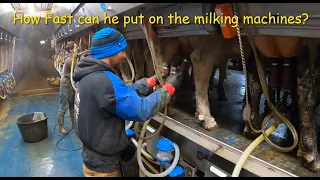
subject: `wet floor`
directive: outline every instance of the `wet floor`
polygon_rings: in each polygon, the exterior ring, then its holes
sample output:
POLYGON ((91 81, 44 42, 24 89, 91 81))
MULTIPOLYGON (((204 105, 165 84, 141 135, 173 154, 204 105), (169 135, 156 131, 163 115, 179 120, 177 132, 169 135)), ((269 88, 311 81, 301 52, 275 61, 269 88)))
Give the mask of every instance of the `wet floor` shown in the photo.
MULTIPOLYGON (((1 110, 3 106, 10 107, 8 113, 8 117, 4 116, 1 117, 0 138, 0 177, 15 177, 19 176, 26 177, 49 177, 53 176, 70 177, 79 177, 83 176, 82 169, 81 151, 73 152, 66 152, 58 150, 56 146, 56 143, 61 137, 55 134, 53 130, 57 122, 56 118, 57 116, 59 105, 59 97, 56 93, 51 95, 30 96, 15 98, 13 98, 11 102, 3 104, 1 110), (16 122, 17 118, 25 114, 32 113, 35 112, 44 112, 48 118, 48 138, 38 143, 24 143, 16 122)), ((75 133, 72 133, 64 138, 59 145, 60 148, 67 150, 77 149, 83 145, 77 138, 75 133)), ((65 122, 65 129, 71 129, 71 123, 68 117, 65 122)), ((56 133, 58 134, 57 128, 56 133)))
MULTIPOLYGON (((179 98, 179 102, 176 103, 175 108, 171 110, 170 116, 176 120, 197 130, 238 149, 244 151, 252 141, 246 138, 242 135, 244 127, 244 122, 242 118, 242 112, 243 106, 242 102, 245 91, 245 79, 242 72, 229 70, 229 74, 225 82, 225 89, 228 100, 223 102, 219 101, 215 92, 217 88, 213 89, 213 94, 209 97, 211 113, 215 118, 219 126, 216 130, 210 132, 205 130, 201 127, 199 121, 194 117, 195 109, 195 100, 191 98, 179 98)), ((299 160, 296 156, 296 152, 294 151, 290 153, 281 153, 277 152, 264 142, 254 150, 251 155, 274 165, 298 176, 320 176, 320 174, 314 173, 304 168, 299 160)), ((290 137, 286 131, 286 126, 282 123, 271 135, 271 140, 277 144, 284 146, 284 145, 289 146, 292 142, 286 137, 290 137)), ((264 98, 262 97, 260 107, 261 115, 263 112, 264 98)), ((219 75, 217 71, 214 79, 218 79, 219 75)), ((193 96, 191 92, 188 97, 193 96)))
MULTIPOLYGON (((66 136, 58 145, 59 149, 56 147, 56 143, 60 140, 61 136, 58 131, 58 129, 54 129, 57 123, 57 115, 59 107, 59 95, 56 93, 53 94, 39 95, 12 98, 12 100, 1 104, 0 111, 0 166, 0 177, 83 177, 81 150, 75 151, 71 151, 82 147, 82 143, 76 136, 75 131, 71 131, 71 134, 66 136), (23 140, 17 125, 16 121, 20 116, 34 112, 44 112, 48 118, 48 138, 37 143, 25 143, 23 140)), ((137 176, 138 169, 136 158, 134 158, 123 165, 124 176, 137 176)), ((71 123, 70 118, 65 119, 65 128, 70 131, 71 128, 71 123)), ((69 116, 69 112, 67 112, 66 117, 69 116)))
MULTIPOLYGON (((213 89, 213 93, 209 97, 211 114, 215 117, 217 122, 221 128, 226 128, 231 129, 237 134, 242 134, 245 124, 242 118, 243 106, 243 100, 245 93, 245 80, 244 76, 242 72, 238 71, 229 70, 228 72, 227 78, 224 83, 225 90, 228 101, 219 101, 216 92, 216 88, 213 89)), ((195 99, 190 98, 186 98, 180 97, 178 103, 177 101, 176 107, 193 116, 195 112, 195 99), (188 103, 188 106, 184 105, 188 103)), ((279 126, 270 137, 277 143, 285 143, 288 135, 286 126, 280 124, 279 126)), ((260 114, 263 118, 264 102, 264 98, 262 94, 260 105, 260 114)), ((219 72, 217 72, 215 76, 215 85, 217 84, 217 80, 219 77, 219 72)), ((188 92, 189 97, 193 96, 193 92, 188 92)), ((270 123, 274 122, 271 119, 270 123)))

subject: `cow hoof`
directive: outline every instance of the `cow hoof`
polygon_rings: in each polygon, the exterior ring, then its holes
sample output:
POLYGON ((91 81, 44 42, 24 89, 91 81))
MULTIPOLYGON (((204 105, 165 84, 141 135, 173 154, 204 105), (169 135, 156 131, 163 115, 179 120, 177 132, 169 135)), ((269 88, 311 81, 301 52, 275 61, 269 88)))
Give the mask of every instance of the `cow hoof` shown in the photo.
POLYGON ((219 101, 228 101, 228 100, 225 96, 221 97, 222 96, 218 96, 219 101))
POLYGON ((301 149, 299 148, 298 152, 297 153, 297 157, 303 158, 304 160, 303 166, 307 169, 314 172, 320 172, 320 160, 319 162, 320 155, 317 153, 314 157, 313 153, 303 153, 301 149))
POLYGON ((316 159, 313 161, 308 163, 306 160, 303 164, 304 167, 313 172, 317 172, 316 173, 320 172, 320 161, 317 159, 316 159))
POLYGON ((243 132, 243 135, 247 138, 251 140, 253 140, 257 138, 260 134, 256 133, 255 132, 250 129, 252 128, 248 128, 248 125, 246 125, 243 132))
POLYGON ((310 163, 314 161, 315 159, 315 155, 314 157, 313 153, 305 153, 299 148, 297 152, 297 157, 303 158, 305 162, 310 163))
POLYGON ((214 118, 212 117, 207 119, 202 121, 202 128, 203 128, 208 131, 211 131, 217 128, 218 126, 214 118))

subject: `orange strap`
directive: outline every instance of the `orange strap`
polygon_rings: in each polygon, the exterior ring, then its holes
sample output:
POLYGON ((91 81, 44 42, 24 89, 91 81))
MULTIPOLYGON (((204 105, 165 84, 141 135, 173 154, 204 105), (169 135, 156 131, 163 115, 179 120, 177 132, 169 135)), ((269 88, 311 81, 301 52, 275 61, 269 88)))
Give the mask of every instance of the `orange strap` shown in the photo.
POLYGON ((148 31, 150 31, 149 28, 147 28, 149 24, 148 19, 149 18, 145 18, 143 23, 145 28, 146 28, 147 34, 149 37, 151 33, 151 37, 157 37, 157 35, 153 28, 152 29, 152 24, 151 27, 151 32, 148 31))
MULTIPOLYGON (((229 3, 226 3, 222 4, 217 4, 215 8, 215 13, 219 16, 221 16, 222 14, 223 17, 228 16, 233 17, 234 14, 233 13, 232 5, 229 3)), ((226 23, 226 24, 221 23, 220 25, 224 38, 228 39, 237 36, 237 34, 236 27, 232 27, 231 24, 226 23)))

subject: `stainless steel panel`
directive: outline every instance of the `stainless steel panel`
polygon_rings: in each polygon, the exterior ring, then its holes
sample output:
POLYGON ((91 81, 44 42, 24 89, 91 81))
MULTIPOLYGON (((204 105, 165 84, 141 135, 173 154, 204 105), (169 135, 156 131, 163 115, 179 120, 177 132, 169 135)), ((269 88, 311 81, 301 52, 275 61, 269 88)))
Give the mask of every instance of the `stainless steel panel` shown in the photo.
MULTIPOLYGON (((177 128, 172 129, 164 127, 161 132, 161 136, 168 138, 174 142, 178 144, 180 151, 180 159, 179 164, 184 168, 185 172, 185 177, 196 177, 198 170, 204 173, 204 177, 219 177, 230 176, 235 166, 236 165, 227 160, 220 157, 213 152, 206 148, 192 141, 186 137, 180 134, 179 133, 177 128), (216 175, 212 174, 212 170, 216 175), (207 165, 210 164, 210 166, 207 165)), ((255 177, 257 176, 244 169, 242 169, 239 177, 255 177)), ((159 124, 154 124, 154 121, 151 122, 154 127, 158 127, 159 124)))
MULTIPOLYGON (((160 37, 184 36, 195 35, 205 35, 210 34, 207 32, 215 32, 220 31, 219 25, 197 25, 193 24, 185 25, 169 25, 167 16, 169 13, 176 12, 180 15, 188 15, 192 20, 194 15, 200 15, 212 8, 208 4, 198 3, 128 3, 124 4, 112 3, 105 3, 106 6, 111 5, 112 10, 108 11, 108 15, 124 15, 124 12, 138 15, 138 10, 146 16, 151 15, 163 15, 165 23, 162 25, 155 25, 155 29, 160 37), (139 6, 139 8, 133 8, 139 6), (132 9, 136 10, 131 11, 132 9)), ((320 4, 316 3, 247 3, 248 13, 251 15, 265 15, 269 12, 275 14, 278 12, 282 15, 299 15, 306 11, 309 15, 309 18, 305 25, 252 25, 255 29, 254 33, 262 35, 296 36, 307 37, 320 37, 318 32, 320 23, 319 18, 320 18, 318 9, 320 8, 320 4)), ((125 29, 119 25, 118 28, 128 39, 139 39, 144 37, 139 25, 129 25, 125 29)), ((96 15, 103 18, 103 12, 100 7, 100 3, 87 3, 84 8, 87 12, 87 15, 96 15)), ((89 27, 88 25, 80 25, 77 31, 73 30, 68 36, 80 31, 89 27)))
MULTIPOLYGON (((210 33, 220 32, 220 28, 219 25, 209 25, 211 24, 202 25, 194 24, 194 15, 202 15, 208 12, 213 11, 214 4, 202 3, 172 3, 170 4, 166 4, 156 8, 143 10, 142 13, 145 17, 156 16, 163 16, 164 24, 155 24, 153 27, 157 33, 158 37, 169 37, 182 36, 203 35, 207 35, 210 33), (186 25, 182 24, 170 24, 168 17, 169 14, 176 12, 180 16, 189 16, 190 24, 186 25)), ((130 38, 134 38, 132 34, 138 34, 137 38, 141 38, 144 34, 141 29, 140 25, 129 25, 125 29, 121 27, 120 30, 125 36, 130 38)))
MULTIPOLYGON (((181 36, 202 35, 206 35, 210 33, 218 32, 220 29, 220 27, 216 25, 202 25, 194 24, 194 15, 202 15, 213 10, 213 5, 205 3, 176 3, 172 4, 152 9, 153 10, 144 10, 142 14, 146 17, 155 16, 163 16, 164 24, 155 24, 153 27, 157 33, 158 37, 168 37, 181 36), (168 16, 170 13, 174 15, 175 11, 180 17, 186 16, 190 17, 190 24, 186 25, 182 24, 170 24, 168 16)), ((127 32, 135 31, 139 31, 139 34, 143 32, 138 24, 137 25, 132 25, 122 31, 126 35, 127 32), (140 30, 134 30, 133 26, 135 26, 135 28, 140 30)))
MULTIPOLYGON (((156 157, 156 155, 158 152, 157 148, 157 144, 159 139, 159 134, 155 135, 150 139, 146 141, 147 143, 147 151, 154 157, 156 157)), ((151 135, 155 130, 152 126, 148 126, 147 128, 146 135, 147 137, 151 135)))
MULTIPOLYGON (((185 125, 169 117, 167 117, 165 122, 165 126, 172 131, 181 135, 187 139, 181 142, 176 142, 179 146, 183 146, 187 141, 189 141, 198 145, 207 150, 208 150, 224 159, 236 164, 239 158, 243 152, 227 144, 205 134, 192 128, 185 125)), ((297 176, 283 169, 281 169, 269 163, 250 155, 247 160, 243 167, 245 169, 256 175, 266 177, 264 176, 283 177, 295 177, 297 176)), ((157 115, 153 119, 158 122, 161 122, 163 114, 161 116, 157 115)), ((200 165, 198 169, 202 169, 200 165)), ((186 158, 190 156, 188 155, 186 158)))
POLYGON ((0 17, 0 27, 14 34, 18 34, 18 30, 20 30, 12 23, 13 21, 13 12, 9 12, 2 14, 0 17))

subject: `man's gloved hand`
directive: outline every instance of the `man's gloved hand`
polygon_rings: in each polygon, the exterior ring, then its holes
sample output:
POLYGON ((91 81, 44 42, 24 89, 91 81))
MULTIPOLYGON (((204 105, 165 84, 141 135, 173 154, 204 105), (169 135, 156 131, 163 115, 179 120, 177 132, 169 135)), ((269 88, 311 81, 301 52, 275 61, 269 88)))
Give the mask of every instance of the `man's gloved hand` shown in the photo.
POLYGON ((166 89, 167 89, 170 95, 172 96, 174 94, 175 90, 179 90, 177 89, 181 88, 183 81, 182 82, 183 78, 181 71, 180 73, 179 73, 175 75, 169 76, 166 81, 166 84, 162 87, 166 89))
POLYGON ((147 78, 147 82, 149 87, 152 88, 155 86, 160 84, 159 79, 157 75, 154 75, 154 76, 147 78))

